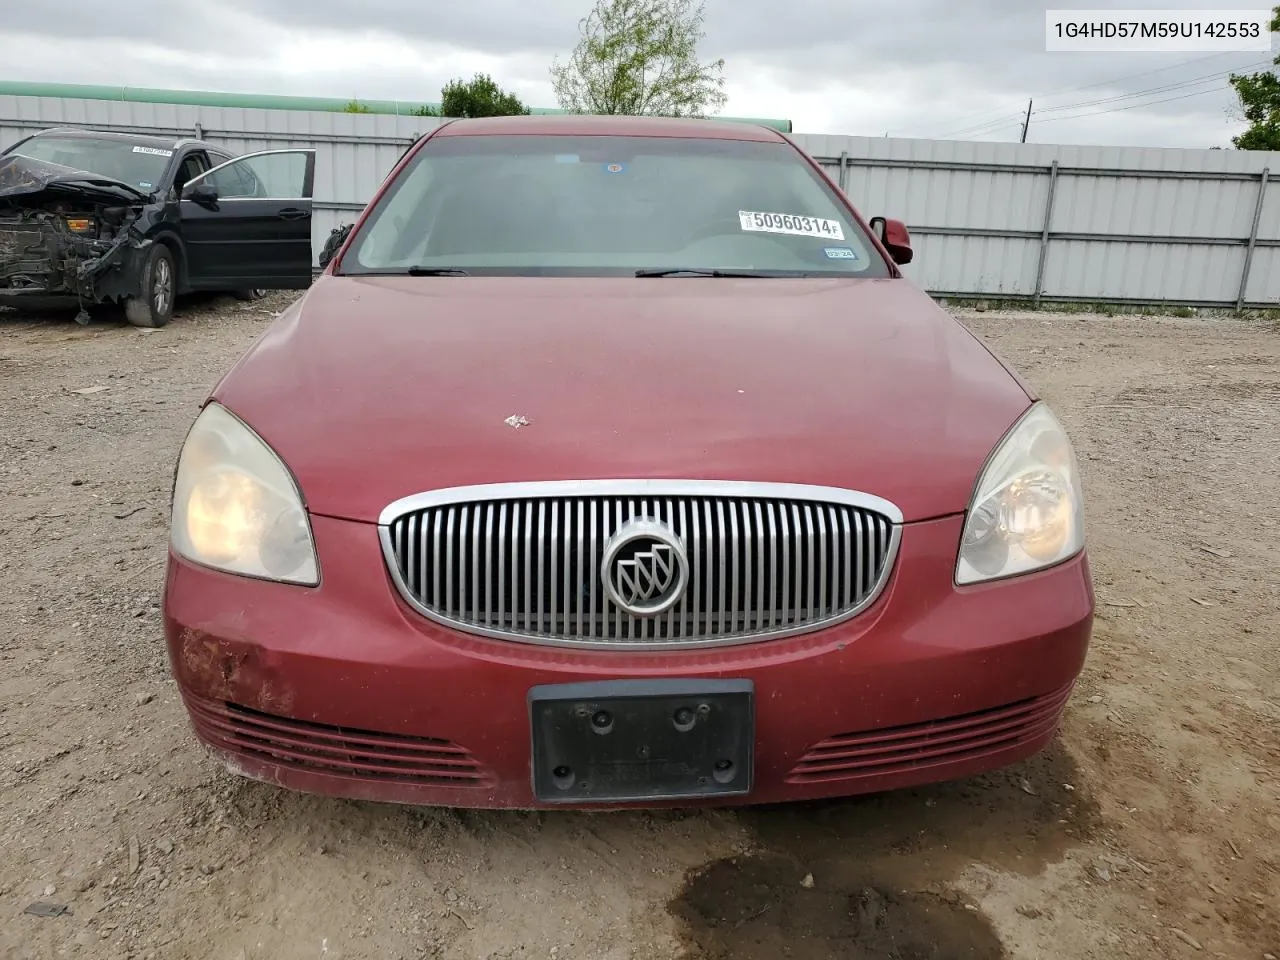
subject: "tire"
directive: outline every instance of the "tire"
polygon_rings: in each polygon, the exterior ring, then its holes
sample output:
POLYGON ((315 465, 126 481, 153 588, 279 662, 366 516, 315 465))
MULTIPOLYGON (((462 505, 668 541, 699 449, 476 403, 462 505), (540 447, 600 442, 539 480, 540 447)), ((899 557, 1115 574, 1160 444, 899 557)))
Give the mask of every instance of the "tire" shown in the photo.
POLYGON ((126 318, 132 326, 147 328, 159 328, 165 326, 173 317, 175 295, 177 286, 177 274, 174 256, 167 246, 157 242, 152 245, 142 271, 140 287, 142 296, 128 298, 124 305, 126 318))
POLYGON ((255 288, 232 291, 232 295, 235 299, 248 302, 254 302, 262 299, 267 295, 269 291, 262 289, 255 288))

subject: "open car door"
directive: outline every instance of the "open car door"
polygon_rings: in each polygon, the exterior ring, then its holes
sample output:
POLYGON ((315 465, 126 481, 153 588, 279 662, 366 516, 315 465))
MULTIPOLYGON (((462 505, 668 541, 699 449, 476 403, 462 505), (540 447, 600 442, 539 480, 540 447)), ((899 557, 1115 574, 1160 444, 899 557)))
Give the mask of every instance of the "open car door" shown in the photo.
POLYGON ((181 228, 187 254, 187 279, 192 289, 302 289, 311 285, 313 273, 312 232, 315 149, 288 149, 248 154, 216 166, 184 185, 180 200, 181 228))

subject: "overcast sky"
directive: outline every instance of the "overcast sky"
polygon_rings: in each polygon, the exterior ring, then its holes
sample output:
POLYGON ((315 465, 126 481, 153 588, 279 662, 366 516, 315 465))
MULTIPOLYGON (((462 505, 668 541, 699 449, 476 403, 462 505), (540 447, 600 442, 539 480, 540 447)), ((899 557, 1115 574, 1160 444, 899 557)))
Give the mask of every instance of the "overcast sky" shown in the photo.
MULTIPOLYGON (((798 132, 1016 141, 1029 96, 1036 98, 1029 139, 1040 142, 1202 147, 1225 146, 1242 127, 1226 75, 1260 69, 1270 58, 1263 53, 1095 54, 1045 52, 1045 7, 1237 9, 1274 4, 1274 0, 1092 0, 892 0, 707 0, 705 58, 725 57, 728 100, 725 115, 792 119, 798 132)), ((570 53, 593 0, 469 0, 427 3, 422 0, 135 0, 106 4, 72 0, 44 0, 43 5, 5 0, 0 47, 0 79, 434 101, 448 78, 486 72, 534 106, 556 106, 547 73, 552 57, 570 53)))

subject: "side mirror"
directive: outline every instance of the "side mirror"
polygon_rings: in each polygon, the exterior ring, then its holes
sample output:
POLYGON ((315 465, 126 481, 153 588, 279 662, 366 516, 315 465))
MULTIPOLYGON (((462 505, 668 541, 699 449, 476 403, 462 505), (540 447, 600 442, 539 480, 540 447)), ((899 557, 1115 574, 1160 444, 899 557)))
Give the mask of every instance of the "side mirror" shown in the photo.
POLYGON ((913 258, 913 253, 909 232, 903 221, 881 217, 875 217, 870 221, 870 225, 880 241, 885 246, 894 262, 900 265, 910 264, 913 258))
POLYGON ((182 195, 184 199, 188 199, 203 204, 212 204, 218 200, 218 192, 214 186, 205 182, 201 182, 189 186, 185 188, 182 195))

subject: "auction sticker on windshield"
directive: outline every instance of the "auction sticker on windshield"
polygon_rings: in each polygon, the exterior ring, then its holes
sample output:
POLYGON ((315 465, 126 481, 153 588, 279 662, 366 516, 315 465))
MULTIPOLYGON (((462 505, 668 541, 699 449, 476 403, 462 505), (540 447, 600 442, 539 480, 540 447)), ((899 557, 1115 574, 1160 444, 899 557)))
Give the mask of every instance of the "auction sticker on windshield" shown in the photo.
POLYGON ((142 154, 164 157, 171 157, 174 151, 157 148, 142 146, 134 146, 132 152, 142 154))
POLYGON ((808 216, 767 212, 739 211, 740 223, 742 231, 772 233, 840 240, 844 239, 843 229, 839 221, 808 216))

